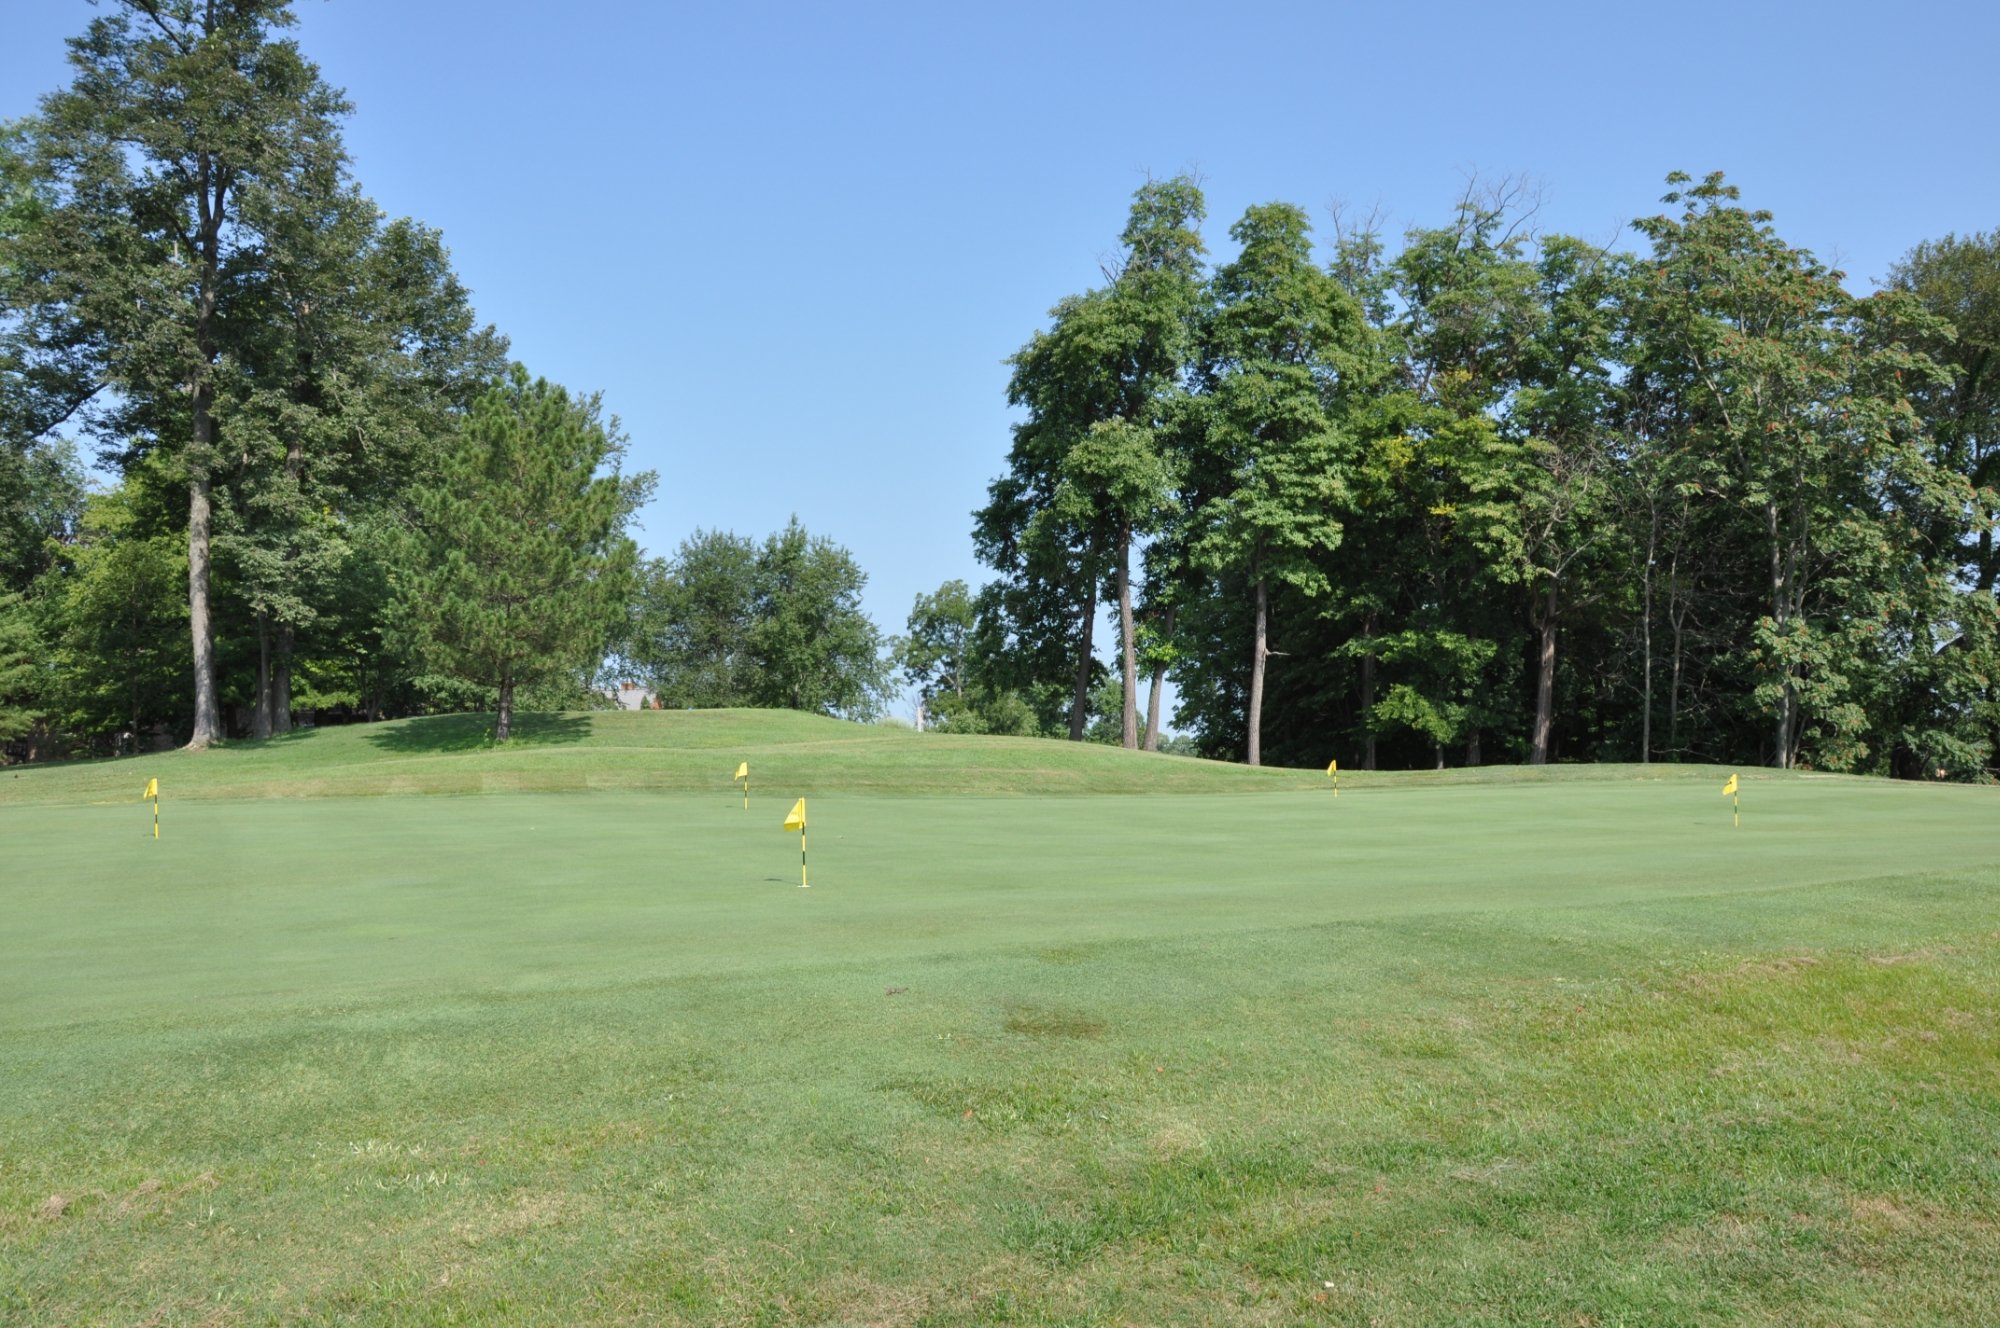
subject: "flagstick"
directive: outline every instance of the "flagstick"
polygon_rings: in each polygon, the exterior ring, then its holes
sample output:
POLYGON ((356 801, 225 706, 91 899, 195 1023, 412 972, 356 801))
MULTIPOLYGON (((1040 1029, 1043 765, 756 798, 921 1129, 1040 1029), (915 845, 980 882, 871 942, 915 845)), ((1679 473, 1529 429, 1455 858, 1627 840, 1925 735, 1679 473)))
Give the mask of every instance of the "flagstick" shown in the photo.
POLYGON ((806 830, 802 824, 801 831, 801 888, 809 888, 809 883, 807 877, 806 852, 806 830))
POLYGON ((153 800, 153 839, 158 840, 160 836, 159 829, 159 804, 157 794, 153 800))
POLYGON ((1740 828, 1740 809, 1739 794, 1732 793, 1732 819, 1734 828, 1740 828))

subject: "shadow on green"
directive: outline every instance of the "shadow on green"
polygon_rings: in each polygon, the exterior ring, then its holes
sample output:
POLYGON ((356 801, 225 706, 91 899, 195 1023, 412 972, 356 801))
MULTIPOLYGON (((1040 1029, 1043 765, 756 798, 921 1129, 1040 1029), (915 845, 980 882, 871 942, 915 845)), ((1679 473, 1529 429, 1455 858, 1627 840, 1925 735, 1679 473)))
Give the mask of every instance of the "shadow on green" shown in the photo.
MULTIPOLYGON (((432 717, 421 723, 387 725, 368 735, 367 741, 379 750, 403 754, 443 754, 493 748, 493 715, 483 712, 432 717)), ((581 743, 591 733, 591 719, 588 713, 523 713, 515 715, 509 746, 526 747, 581 743)))

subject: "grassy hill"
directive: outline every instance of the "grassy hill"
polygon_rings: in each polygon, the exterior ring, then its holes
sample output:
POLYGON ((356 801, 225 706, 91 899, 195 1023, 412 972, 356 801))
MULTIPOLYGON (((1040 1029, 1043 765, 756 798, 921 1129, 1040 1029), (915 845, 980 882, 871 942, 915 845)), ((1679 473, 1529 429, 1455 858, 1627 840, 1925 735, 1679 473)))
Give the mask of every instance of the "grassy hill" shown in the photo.
MULTIPOLYGON (((233 743, 204 753, 173 752, 0 771, 0 804, 129 801, 154 776, 172 800, 599 791, 701 791, 727 788, 738 761, 751 762, 753 790, 784 790, 796 795, 833 793, 1016 795, 1241 793, 1326 790, 1324 770, 1251 769, 1239 765, 1043 739, 921 733, 785 711, 716 710, 676 712, 594 712, 519 716, 514 740, 500 748, 490 742, 490 715, 451 715, 302 731, 267 741, 233 743)), ((1343 788, 1425 788, 1448 784, 1630 779, 1720 779, 1710 767, 1660 765, 1519 767, 1342 775, 1343 788)))

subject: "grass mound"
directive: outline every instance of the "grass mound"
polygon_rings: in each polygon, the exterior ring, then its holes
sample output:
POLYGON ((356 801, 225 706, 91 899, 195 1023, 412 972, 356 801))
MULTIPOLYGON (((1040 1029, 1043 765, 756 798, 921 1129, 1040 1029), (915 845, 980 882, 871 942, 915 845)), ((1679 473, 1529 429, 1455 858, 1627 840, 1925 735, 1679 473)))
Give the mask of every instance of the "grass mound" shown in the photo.
MULTIPOLYGON (((173 752, 0 771, 0 803, 86 803, 130 800, 150 777, 158 777, 170 800, 604 791, 700 791, 727 788, 738 761, 750 761, 753 789, 785 789, 797 794, 1020 795, 1240 793, 1327 790, 1324 771, 1259 768, 1055 740, 923 733, 786 711, 716 710, 671 712, 596 712, 521 715, 512 741, 501 747, 490 742, 491 716, 465 714, 306 730, 270 740, 233 743, 202 753, 173 752)), ((1708 766, 1555 766, 1342 775, 1343 788, 1422 788, 1473 783, 1597 781, 1607 778, 1720 779, 1708 766)))

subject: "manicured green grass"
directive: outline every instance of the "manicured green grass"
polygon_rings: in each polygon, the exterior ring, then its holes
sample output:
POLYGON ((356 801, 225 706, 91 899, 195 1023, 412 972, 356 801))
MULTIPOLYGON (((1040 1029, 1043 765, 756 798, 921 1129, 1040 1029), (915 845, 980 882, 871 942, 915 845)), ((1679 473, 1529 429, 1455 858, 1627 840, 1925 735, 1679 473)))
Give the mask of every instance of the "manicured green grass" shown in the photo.
POLYGON ((554 780, 541 751, 381 752, 371 777, 352 730, 161 765, 170 795, 158 844, 137 801, 92 806, 146 762, 40 773, 0 809, 0 1323, 1252 1323, 1423 1324, 1990 1323, 2000 1296, 2000 816, 1996 791, 1841 780, 1748 780, 1740 831, 1708 776, 1639 780, 1629 771, 1345 782, 1336 802, 1323 779, 1054 747, 979 771, 1049 769, 1060 791, 1116 774, 1156 796, 994 796, 908 796, 959 777, 927 736, 858 730, 797 754, 867 776, 770 781, 741 812, 726 775, 750 744, 754 771, 829 731, 798 717, 638 715, 590 725, 568 772, 628 781, 616 791, 434 798, 331 795, 408 780, 554 780), (797 792, 811 793, 813 888, 796 888, 797 842, 776 824, 797 792), (672 783, 706 771, 707 792, 641 792, 642 751, 672 783), (637 741, 651 719, 679 721, 686 747, 637 741), (288 801, 232 796, 261 773, 288 801), (314 775, 314 751, 358 758, 314 775))
MULTIPOLYGON (((491 715, 458 715, 303 731, 265 742, 238 743, 199 754, 176 752, 0 771, 0 802, 109 802, 134 798, 150 777, 159 777, 169 800, 632 790, 704 791, 726 786, 739 760, 750 761, 754 787, 790 793, 1032 795, 1320 790, 1330 786, 1323 770, 1249 769, 1238 765, 1035 739, 956 736, 858 724, 791 712, 714 710, 683 712, 615 712, 519 716, 514 741, 498 749, 490 743, 491 715)), ((1557 767, 1531 771, 1521 767, 1387 774, 1343 773, 1343 786, 1428 788, 1446 783, 1597 780, 1608 774, 1648 779, 1723 778, 1708 767, 1557 767)))

